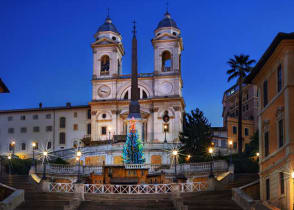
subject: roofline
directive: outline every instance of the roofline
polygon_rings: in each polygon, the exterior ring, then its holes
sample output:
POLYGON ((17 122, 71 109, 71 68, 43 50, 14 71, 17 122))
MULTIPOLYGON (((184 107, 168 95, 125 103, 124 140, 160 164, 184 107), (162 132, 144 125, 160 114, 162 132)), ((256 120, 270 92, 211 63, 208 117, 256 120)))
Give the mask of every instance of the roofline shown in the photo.
POLYGON ((35 108, 19 109, 4 110, 0 110, 0 114, 7 113, 26 112, 30 112, 43 111, 52 111, 59 110, 72 109, 89 108, 91 107, 88 105, 78 105, 76 106, 63 106, 49 107, 35 108))
POLYGON ((4 91, 1 93, 9 93, 10 91, 9 90, 5 84, 0 77, 0 86, 4 91))
POLYGON ((282 40, 294 40, 294 32, 290 33, 287 33, 279 32, 274 39, 270 45, 259 60, 255 66, 252 70, 250 74, 245 78, 245 83, 251 83, 252 81, 256 76, 265 64, 267 61, 272 55, 282 40))

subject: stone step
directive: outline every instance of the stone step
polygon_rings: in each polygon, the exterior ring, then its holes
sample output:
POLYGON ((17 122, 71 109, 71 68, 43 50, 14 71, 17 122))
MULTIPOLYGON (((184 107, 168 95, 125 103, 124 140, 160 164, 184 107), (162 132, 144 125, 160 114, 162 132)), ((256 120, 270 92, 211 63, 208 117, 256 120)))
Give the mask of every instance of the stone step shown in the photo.
POLYGON ((79 209, 80 210, 98 210, 96 209, 103 210, 149 210, 174 210, 174 208, 171 202, 170 203, 169 205, 157 205, 160 203, 152 202, 147 202, 150 204, 146 205, 145 205, 141 203, 141 205, 137 203, 137 204, 128 201, 126 202, 120 201, 122 202, 117 202, 113 203, 109 202, 110 203, 105 203, 89 201, 83 201, 80 206, 79 209))

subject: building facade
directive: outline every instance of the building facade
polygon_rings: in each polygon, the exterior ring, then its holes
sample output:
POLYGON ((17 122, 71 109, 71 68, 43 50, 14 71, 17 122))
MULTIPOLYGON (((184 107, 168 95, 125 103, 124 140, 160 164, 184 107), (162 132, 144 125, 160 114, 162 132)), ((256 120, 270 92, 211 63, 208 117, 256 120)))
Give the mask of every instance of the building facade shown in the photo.
POLYGON ((259 100, 258 115, 259 139, 259 147, 260 157, 259 161, 260 167, 260 199, 268 202, 282 209, 293 210, 294 187, 293 183, 294 157, 294 70, 294 33, 279 33, 256 65, 251 74, 247 77, 247 81, 256 85, 260 96, 259 100))
MULTIPOLYGON (((92 148, 85 148, 85 155, 81 158, 84 163, 90 165, 100 164, 104 162, 108 164, 121 164, 122 142, 116 142, 117 139, 124 139, 127 131, 127 119, 131 94, 131 75, 124 75, 122 67, 123 57, 125 53, 121 35, 108 16, 105 21, 98 29, 94 36, 95 40, 91 45, 93 52, 92 100, 86 106, 71 106, 47 108, 40 107, 36 109, 12 110, 0 111, 0 148, 2 155, 13 152, 10 146, 12 140, 16 143, 14 153, 24 158, 32 155, 32 142, 37 141, 39 146, 55 151, 62 150, 70 151, 76 145, 84 146, 80 139, 90 138, 92 148)), ((154 31, 154 36, 151 43, 154 49, 154 68, 151 73, 138 73, 138 84, 140 92, 140 110, 143 121, 140 136, 144 144, 146 159, 147 163, 160 164, 169 163, 169 157, 166 151, 169 146, 178 142, 178 136, 182 128, 183 115, 185 104, 182 95, 181 57, 183 46, 180 30, 167 12, 154 31), (168 121, 163 121, 163 115, 168 115, 168 121)), ((61 152, 70 159, 69 155, 61 152)))

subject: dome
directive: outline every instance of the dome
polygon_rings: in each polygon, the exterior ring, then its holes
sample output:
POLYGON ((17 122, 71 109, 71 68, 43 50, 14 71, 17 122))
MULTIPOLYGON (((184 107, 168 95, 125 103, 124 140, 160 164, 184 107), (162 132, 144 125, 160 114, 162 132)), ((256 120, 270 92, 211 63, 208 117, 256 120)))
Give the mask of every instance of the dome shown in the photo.
POLYGON ((118 33, 119 34, 118 30, 116 28, 112 23, 112 21, 109 16, 105 19, 104 25, 103 23, 99 28, 98 27, 97 33, 102 32, 111 31, 115 33, 118 33))
POLYGON ((164 19, 161 20, 158 25, 156 29, 156 30, 160 28, 167 27, 173 27, 178 29, 176 22, 173 20, 168 12, 166 12, 165 15, 164 19))

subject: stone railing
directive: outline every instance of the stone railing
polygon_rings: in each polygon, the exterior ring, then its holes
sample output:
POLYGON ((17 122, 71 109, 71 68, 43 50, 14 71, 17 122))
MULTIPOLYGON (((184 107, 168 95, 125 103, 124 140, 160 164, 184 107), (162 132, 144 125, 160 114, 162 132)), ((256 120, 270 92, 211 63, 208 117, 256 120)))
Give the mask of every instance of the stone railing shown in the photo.
MULTIPOLYGON (((74 165, 56 164, 46 164, 46 173, 51 174, 73 175, 77 175, 79 172, 80 170, 80 174, 89 174, 93 172, 96 174, 102 174, 102 166, 82 166, 74 165)), ((37 172, 39 173, 43 173, 43 169, 44 165, 40 164, 38 164, 37 167, 37 172)))
POLYGON ((148 169, 149 167, 149 165, 147 164, 126 164, 124 165, 126 169, 148 169))
MULTIPOLYGON (((192 192, 207 191, 207 182, 195 182, 193 183, 181 183, 159 184, 150 184, 128 185, 121 185, 99 184, 77 184, 84 187, 81 193, 109 194, 159 194, 163 193, 182 192, 192 192)), ((52 192, 58 192, 71 193, 75 192, 76 184, 68 183, 47 183, 48 188, 47 191, 52 192)))
POLYGON ((2 197, 0 203, 0 209, 11 210, 15 209, 18 206, 24 201, 24 190, 22 189, 16 189, 6 185, 0 183, 0 191, 6 195, 2 197))

